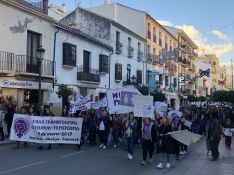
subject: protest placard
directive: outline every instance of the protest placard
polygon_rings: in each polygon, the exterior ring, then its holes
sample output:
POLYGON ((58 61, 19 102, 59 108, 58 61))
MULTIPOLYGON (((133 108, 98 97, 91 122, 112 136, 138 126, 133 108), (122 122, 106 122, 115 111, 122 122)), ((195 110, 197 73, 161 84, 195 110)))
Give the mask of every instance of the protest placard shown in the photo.
POLYGON ((153 101, 153 97, 151 96, 136 96, 133 98, 134 104, 134 116, 138 117, 149 118, 154 118, 154 112, 153 101))
POLYGON ((27 142, 40 143, 51 143, 74 144, 80 144, 80 142, 82 126, 83 119, 81 118, 54 117, 52 117, 29 116, 22 114, 15 114, 13 120, 12 126, 11 129, 10 140, 27 142))

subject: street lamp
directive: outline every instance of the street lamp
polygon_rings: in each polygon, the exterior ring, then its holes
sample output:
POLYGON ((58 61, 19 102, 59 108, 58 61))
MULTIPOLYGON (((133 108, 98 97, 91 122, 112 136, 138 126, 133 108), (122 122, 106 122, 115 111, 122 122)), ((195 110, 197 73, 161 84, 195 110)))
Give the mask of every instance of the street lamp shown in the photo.
POLYGON ((134 86, 136 84, 137 80, 136 76, 134 74, 131 78, 131 82, 134 86))
POLYGON ((45 49, 41 46, 40 45, 37 49, 37 57, 39 65, 39 102, 38 107, 39 111, 42 104, 42 100, 41 87, 41 72, 42 74, 41 69, 41 67, 42 61, 44 57, 45 49))

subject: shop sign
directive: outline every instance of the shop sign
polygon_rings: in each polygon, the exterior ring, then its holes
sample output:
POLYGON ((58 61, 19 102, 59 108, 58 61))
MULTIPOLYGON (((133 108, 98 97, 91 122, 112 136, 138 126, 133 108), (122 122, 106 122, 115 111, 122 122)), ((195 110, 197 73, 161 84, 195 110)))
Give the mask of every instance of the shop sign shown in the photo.
MULTIPOLYGON (((28 81, 11 80, 2 79, 0 81, 0 87, 9 88, 13 88, 28 89, 38 89, 39 85, 39 83, 38 82, 28 81)), ((41 88, 47 90, 51 88, 51 83, 41 83, 41 88)))

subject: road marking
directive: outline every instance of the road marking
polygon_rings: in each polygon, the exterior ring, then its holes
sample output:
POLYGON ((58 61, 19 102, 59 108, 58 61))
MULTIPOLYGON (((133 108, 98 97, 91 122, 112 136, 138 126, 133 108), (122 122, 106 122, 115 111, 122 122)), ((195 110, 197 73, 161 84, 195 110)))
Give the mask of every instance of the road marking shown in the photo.
POLYGON ((84 152, 86 151, 78 151, 80 152, 75 152, 68 154, 60 156, 62 158, 70 157, 71 156, 79 154, 84 152))
POLYGON ((0 174, 5 174, 15 171, 26 168, 37 165, 45 163, 47 161, 42 161, 34 163, 19 167, 7 170, 3 171, 0 172, 0 174))

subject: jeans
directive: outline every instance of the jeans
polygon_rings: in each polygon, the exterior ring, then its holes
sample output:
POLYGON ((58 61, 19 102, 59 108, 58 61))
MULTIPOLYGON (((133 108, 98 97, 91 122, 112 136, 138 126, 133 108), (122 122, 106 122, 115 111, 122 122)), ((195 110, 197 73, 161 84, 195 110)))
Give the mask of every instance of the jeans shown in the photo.
POLYGON ((220 139, 218 138, 214 138, 216 139, 211 140, 210 144, 211 146, 212 157, 215 159, 217 159, 219 157, 219 153, 218 146, 219 148, 220 139))
POLYGON ((106 132, 106 131, 103 130, 99 130, 99 139, 102 145, 103 144, 106 146, 107 145, 108 135, 106 132))
POLYGON ((118 128, 113 128, 113 134, 114 144, 117 145, 119 144, 119 133, 120 129, 118 128))
POLYGON ((147 140, 143 139, 142 143, 143 153, 143 160, 146 161, 147 157, 147 153, 149 153, 149 158, 152 159, 154 150, 155 149, 154 144, 151 140, 147 140))
POLYGON ((166 153, 161 153, 160 158, 160 163, 170 163, 170 154, 166 153))
POLYGON ((134 138, 132 137, 128 137, 127 140, 127 149, 129 154, 133 155, 134 149, 134 138))
POLYGON ((2 138, 0 139, 3 141, 5 137, 4 134, 3 127, 0 127, 0 133, 2 138))
POLYGON ((232 137, 230 136, 225 136, 225 145, 227 148, 231 148, 232 137))

